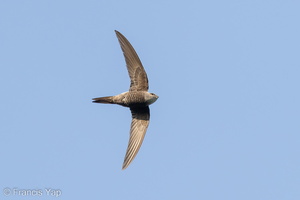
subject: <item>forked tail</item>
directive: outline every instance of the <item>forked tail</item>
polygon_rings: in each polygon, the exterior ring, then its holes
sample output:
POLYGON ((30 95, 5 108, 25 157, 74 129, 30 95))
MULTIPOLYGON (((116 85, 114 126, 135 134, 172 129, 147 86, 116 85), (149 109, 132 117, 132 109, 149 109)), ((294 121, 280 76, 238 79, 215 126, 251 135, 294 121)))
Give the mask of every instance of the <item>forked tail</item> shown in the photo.
POLYGON ((93 99, 93 103, 101 103, 110 104, 114 104, 113 100, 113 96, 109 96, 107 97, 103 97, 95 98, 93 99))

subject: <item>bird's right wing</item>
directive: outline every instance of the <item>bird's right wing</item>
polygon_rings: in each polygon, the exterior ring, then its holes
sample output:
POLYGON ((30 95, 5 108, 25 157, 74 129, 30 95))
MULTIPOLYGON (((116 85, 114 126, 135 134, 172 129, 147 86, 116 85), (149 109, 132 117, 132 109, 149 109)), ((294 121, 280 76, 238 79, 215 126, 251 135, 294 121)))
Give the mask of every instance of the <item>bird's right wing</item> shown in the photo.
POLYGON ((147 75, 141 62, 137 54, 132 46, 128 40, 119 32, 115 30, 118 39, 125 58, 127 68, 131 81, 130 87, 129 91, 148 91, 148 80, 147 75))
POLYGON ((132 118, 130 133, 130 136, 128 146, 124 160, 122 170, 126 169, 135 157, 137 154, 141 146, 145 136, 149 123, 150 115, 150 111, 148 106, 144 107, 134 108, 131 108, 132 118))

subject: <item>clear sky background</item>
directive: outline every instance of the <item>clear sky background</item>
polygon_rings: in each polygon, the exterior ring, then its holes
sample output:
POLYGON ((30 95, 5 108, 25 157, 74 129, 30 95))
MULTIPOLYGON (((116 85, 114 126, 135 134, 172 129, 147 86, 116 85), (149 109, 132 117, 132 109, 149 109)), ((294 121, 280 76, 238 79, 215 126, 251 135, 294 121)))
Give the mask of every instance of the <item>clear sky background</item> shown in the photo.
MULTIPOLYGON (((0 153, 1 159, 0 182, 1 191, 0 198, 4 200, 21 199, 20 195, 11 193, 7 196, 2 192, 5 188, 19 190, 42 190, 43 194, 38 199, 57 199, 46 195, 45 188, 58 189, 63 192, 59 199, 79 199, 132 200, 137 199, 152 200, 156 199, 255 200, 300 200, 300 91, 300 1, 294 0, 164 1, 159 0, 147 1, 61 0, 28 0, 24 1, 2 0, 0 4, 0 120, 0 153), (161 97, 151 107, 151 122, 143 144, 137 157, 125 171, 121 170, 128 140, 131 117, 129 109, 114 105, 92 104, 91 99, 95 97, 114 95, 127 91, 129 87, 129 79, 121 49, 113 30, 118 30, 127 37, 137 52, 148 74, 150 90, 161 97)), ((29 195, 25 199, 37 199, 35 195, 29 195)))

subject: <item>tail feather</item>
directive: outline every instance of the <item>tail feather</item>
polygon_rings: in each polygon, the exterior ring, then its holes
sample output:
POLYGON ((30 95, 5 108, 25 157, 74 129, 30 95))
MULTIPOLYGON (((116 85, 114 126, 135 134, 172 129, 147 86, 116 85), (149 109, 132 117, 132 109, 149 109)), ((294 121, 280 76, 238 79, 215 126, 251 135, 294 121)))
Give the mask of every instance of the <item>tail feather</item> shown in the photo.
POLYGON ((101 103, 110 104, 114 104, 113 100, 113 96, 107 96, 109 97, 105 97, 93 98, 93 103, 101 103))

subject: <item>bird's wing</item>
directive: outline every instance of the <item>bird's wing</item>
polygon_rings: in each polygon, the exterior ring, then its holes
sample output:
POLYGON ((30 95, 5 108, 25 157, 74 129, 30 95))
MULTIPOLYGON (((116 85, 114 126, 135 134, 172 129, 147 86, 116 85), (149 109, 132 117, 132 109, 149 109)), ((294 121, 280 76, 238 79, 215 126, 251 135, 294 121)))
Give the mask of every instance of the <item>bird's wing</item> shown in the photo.
POLYGON ((144 107, 134 108, 131 108, 132 118, 130 133, 130 137, 129 141, 128 146, 124 160, 122 169, 126 169, 135 157, 137 154, 141 146, 146 133, 147 128, 148 128, 150 116, 150 111, 148 106, 144 107))
POLYGON ((115 30, 118 39, 124 55, 128 72, 131 80, 130 89, 128 90, 133 91, 148 91, 148 80, 147 75, 137 54, 132 46, 128 40, 119 32, 115 30))

